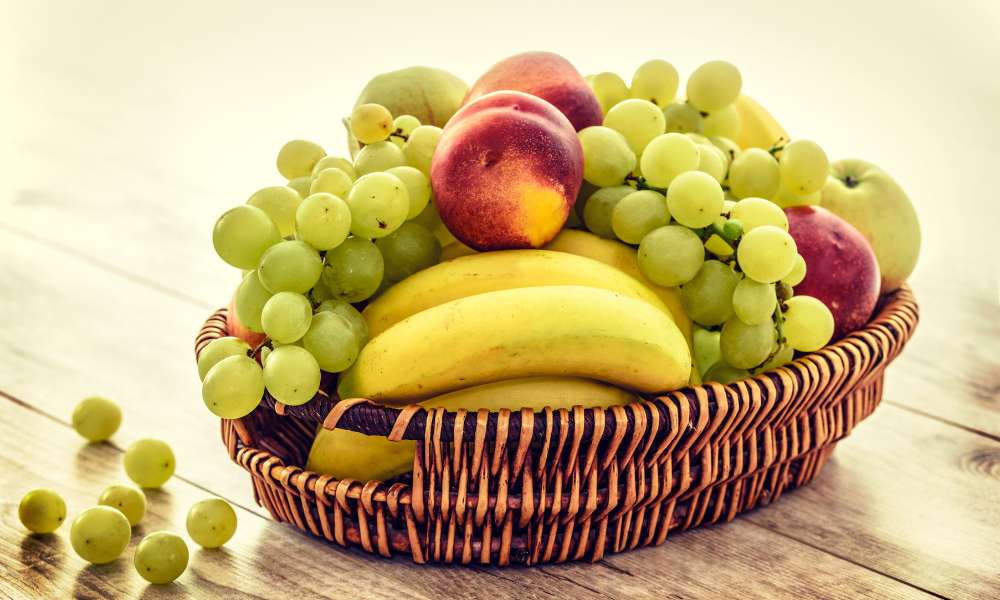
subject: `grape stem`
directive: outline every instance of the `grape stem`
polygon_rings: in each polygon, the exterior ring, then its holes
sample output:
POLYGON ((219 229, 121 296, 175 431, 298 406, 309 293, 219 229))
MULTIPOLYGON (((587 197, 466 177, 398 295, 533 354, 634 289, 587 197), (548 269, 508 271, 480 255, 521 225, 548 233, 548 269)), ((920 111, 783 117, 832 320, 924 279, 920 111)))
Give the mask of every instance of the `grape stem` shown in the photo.
POLYGON ((408 141, 408 136, 402 133, 402 128, 398 128, 390 134, 389 137, 396 137, 401 139, 405 142, 408 141))
POLYGON ((768 153, 776 157, 777 154, 781 152, 790 140, 788 140, 783 137, 779 137, 772 145, 768 150, 768 153))
POLYGON ((634 175, 630 173, 625 178, 624 183, 627 185, 631 185, 638 190, 650 190, 658 192, 665 195, 667 191, 667 188, 660 188, 649 185, 644 177, 634 175))

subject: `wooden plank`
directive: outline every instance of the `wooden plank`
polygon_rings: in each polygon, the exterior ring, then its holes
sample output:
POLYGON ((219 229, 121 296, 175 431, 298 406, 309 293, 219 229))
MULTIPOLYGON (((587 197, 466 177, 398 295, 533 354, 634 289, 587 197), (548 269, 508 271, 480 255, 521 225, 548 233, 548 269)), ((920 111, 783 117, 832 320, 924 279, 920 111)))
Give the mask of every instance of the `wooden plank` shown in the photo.
POLYGON ((253 506, 248 476, 230 462, 221 441, 218 420, 203 406, 193 355, 194 336, 211 311, 163 294, 122 275, 112 274, 86 261, 0 230, 0 254, 19 257, 0 268, 0 284, 13 292, 0 295, 0 326, 8 351, 6 360, 0 362, 0 388, 67 423, 77 401, 92 394, 110 396, 123 406, 125 422, 113 440, 122 448, 140 437, 162 437, 172 440, 179 466, 198 484, 247 506, 253 506))
POLYGON ((949 598, 994 598, 1000 591, 1000 461, 1000 443, 893 406, 883 406, 836 449, 830 463, 812 484, 780 500, 776 505, 746 516, 749 521, 949 598))
POLYGON ((596 565, 581 564, 512 569, 418 566, 403 559, 387 560, 332 547, 240 508, 236 536, 220 551, 201 550, 192 545, 190 569, 169 587, 147 586, 130 565, 131 553, 143 533, 166 529, 183 534, 183 519, 190 504, 209 495, 176 476, 162 490, 149 492, 149 509, 124 556, 108 566, 87 566, 69 547, 67 524, 51 536, 26 535, 16 516, 17 501, 26 490, 41 486, 57 489, 68 503, 70 518, 92 504, 102 488, 121 479, 120 450, 109 444, 83 445, 69 428, 7 399, 0 399, 0 462, 0 485, 5 490, 0 531, 0 595, 7 597, 129 597, 310 598, 314 597, 419 598, 457 597, 474 598, 518 597, 523 598, 663 598, 666 594, 688 598, 716 598, 722 596, 773 598, 828 597, 926 598, 921 591, 741 520, 724 527, 702 530, 676 537, 664 546, 611 557, 596 565))

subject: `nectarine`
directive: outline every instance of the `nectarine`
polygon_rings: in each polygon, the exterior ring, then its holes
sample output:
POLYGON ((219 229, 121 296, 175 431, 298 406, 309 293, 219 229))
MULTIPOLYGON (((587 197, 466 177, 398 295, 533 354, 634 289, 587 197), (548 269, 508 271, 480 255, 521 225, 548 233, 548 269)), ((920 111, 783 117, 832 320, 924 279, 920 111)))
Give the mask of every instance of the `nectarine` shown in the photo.
POLYGON ((830 309, 835 321, 834 341, 863 326, 870 318, 878 300, 881 277, 878 263, 870 244, 855 227, 829 210, 816 206, 799 206, 786 209, 790 233, 795 241, 799 253, 806 262, 806 275, 802 282, 795 286, 795 294, 816 297, 830 309))
POLYGON ((492 67, 473 84, 464 99, 467 104, 488 93, 503 90, 521 91, 540 97, 553 105, 567 117, 576 131, 603 123, 603 114, 600 104, 589 85, 570 62, 557 54, 546 52, 527 52, 504 59, 492 67))
POLYGON ((540 247, 556 236, 566 221, 582 182, 583 156, 578 136, 567 118, 548 102, 521 92, 503 91, 486 95, 460 109, 445 128, 431 163, 431 179, 437 209, 444 224, 463 243, 478 250, 540 247))

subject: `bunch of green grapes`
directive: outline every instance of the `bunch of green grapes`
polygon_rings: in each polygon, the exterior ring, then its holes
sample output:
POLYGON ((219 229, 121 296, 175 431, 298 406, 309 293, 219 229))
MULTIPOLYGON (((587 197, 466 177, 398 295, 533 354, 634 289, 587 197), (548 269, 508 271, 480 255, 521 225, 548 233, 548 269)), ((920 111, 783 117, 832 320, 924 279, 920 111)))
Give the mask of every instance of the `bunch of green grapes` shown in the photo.
POLYGON ((742 148, 733 140, 740 135, 740 114, 734 103, 740 95, 742 79, 738 68, 724 61, 707 62, 689 75, 685 100, 677 99, 678 73, 667 61, 655 60, 640 65, 628 86, 618 75, 603 73, 587 78, 605 113, 604 124, 579 131, 584 157, 584 178, 589 185, 582 207, 582 223, 594 234, 636 246, 641 273, 658 285, 680 287, 685 311, 697 326, 694 341, 695 362, 704 380, 728 382, 791 361, 795 351, 808 352, 824 346, 832 337, 833 321, 829 310, 815 298, 793 296, 793 287, 805 277, 805 262, 797 251, 782 206, 813 203, 827 177, 828 161, 820 146, 808 140, 776 140, 772 149, 742 148))
POLYGON ((276 160, 279 173, 288 181, 283 185, 267 187, 252 194, 247 203, 227 211, 216 223, 212 239, 218 254, 225 262, 244 271, 234 297, 235 317, 250 330, 267 335, 260 349, 235 338, 221 338, 204 347, 197 364, 203 383, 203 399, 210 412, 233 420, 247 415, 258 406, 265 392, 284 405, 302 405, 316 395, 324 372, 336 373, 347 369, 357 357, 369 334, 355 304, 366 302, 389 286, 440 261, 444 228, 433 206, 428 169, 442 131, 409 115, 394 116, 382 105, 364 104, 355 108, 346 123, 362 147, 353 160, 330 155, 314 141, 294 140, 281 147, 276 160))

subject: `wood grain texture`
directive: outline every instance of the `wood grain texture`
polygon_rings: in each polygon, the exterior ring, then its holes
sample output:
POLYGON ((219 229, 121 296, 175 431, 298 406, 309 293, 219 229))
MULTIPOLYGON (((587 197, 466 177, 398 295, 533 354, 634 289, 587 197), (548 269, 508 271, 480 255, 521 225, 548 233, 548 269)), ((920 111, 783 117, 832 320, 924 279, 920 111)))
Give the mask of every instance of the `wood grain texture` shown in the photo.
POLYGON ((135 530, 126 554, 109 565, 89 566, 74 554, 68 542, 69 523, 78 512, 93 504, 103 487, 122 480, 121 450, 111 444, 88 445, 66 426, 5 398, 0 398, 0 459, 6 467, 0 473, 4 493, 0 529, 0 593, 15 598, 76 596, 85 598, 136 597, 301 598, 351 596, 363 588, 366 598, 485 598, 514 594, 522 598, 606 597, 629 598, 662 598, 665 588, 682 597, 713 597, 737 591, 741 597, 784 598, 821 595, 833 579, 846 576, 852 582, 829 597, 850 598, 866 592, 881 597, 922 597, 916 589, 748 523, 737 522, 728 527, 693 532, 664 547, 614 557, 595 566, 507 570, 452 567, 424 568, 405 562, 380 559, 352 551, 336 550, 258 515, 238 508, 237 535, 221 550, 201 550, 187 539, 192 557, 187 572, 171 586, 148 586, 131 568, 131 554, 143 534, 166 529, 184 535, 183 518, 191 503, 212 495, 176 476, 158 491, 148 491, 148 514, 135 530), (61 492, 69 508, 68 522, 53 535, 27 535, 15 514, 21 493, 37 487, 50 487, 61 492), (724 578, 699 579, 692 556, 706 566, 723 559, 729 564, 724 578), (763 559, 782 576, 761 579, 758 566, 763 559), (686 569, 691 576, 677 578, 686 569))
POLYGON ((175 442, 180 474, 156 502, 151 528, 176 524, 192 500, 212 491, 258 512, 240 511, 240 531, 226 553, 193 552, 192 568, 177 585, 147 589, 123 560, 109 568, 84 567, 68 547, 65 531, 44 538, 26 537, 16 518, 16 500, 34 484, 59 487, 75 511, 120 477, 114 446, 86 447, 62 424, 0 398, 0 597, 262 597, 348 596, 363 588, 373 597, 924 597, 920 588, 949 597, 997 597, 997 441, 1000 438, 1000 319, 992 253, 996 207, 986 191, 997 157, 987 132, 1000 130, 1000 112, 982 109, 1000 102, 998 80, 970 75, 989 71, 1000 58, 995 41, 996 5, 985 3, 952 11, 916 2, 908 11, 909 27, 898 28, 898 6, 857 0, 769 14, 775 31, 795 33, 764 38, 740 24, 759 18, 759 7, 737 2, 725 9, 733 25, 714 38, 711 54, 693 26, 705 18, 700 5, 674 6, 670 33, 656 20, 631 24, 634 34, 610 55, 604 47, 593 45, 586 27, 605 24, 605 10, 574 6, 573 22, 555 29, 551 23, 566 22, 564 7, 517 1, 477 8, 489 28, 462 26, 417 5, 395 9, 398 20, 433 32, 415 57, 401 49, 342 59, 350 50, 370 44, 365 28, 341 28, 331 43, 329 23, 371 18, 368 4, 312 3, 289 18, 286 7, 180 2, 157 6, 104 0, 53 7, 47 2, 13 3, 0 19, 0 33, 12 47, 0 57, 0 388, 65 424, 74 403, 85 394, 105 393, 122 403, 127 413, 118 446, 143 435, 161 436, 175 442), (795 134, 819 141, 831 155, 865 157, 885 167, 905 186, 924 221, 924 250, 912 283, 922 307, 923 323, 904 355, 887 371, 886 404, 846 440, 812 486, 724 527, 677 535, 663 547, 609 558, 595 565, 546 566, 543 570, 423 569, 329 548, 259 516, 259 508, 252 504, 249 483, 218 443, 218 425, 204 414, 190 357, 190 338, 209 310, 226 302, 236 275, 209 250, 212 220, 260 187, 280 183, 273 165, 274 154, 292 136, 316 139, 334 152, 344 153, 340 119, 370 75, 415 61, 446 67, 472 80, 493 61, 523 48, 507 32, 515 25, 526 38, 568 55, 585 72, 612 70, 627 75, 646 58, 668 57, 684 74, 710 56, 733 57, 743 70, 747 86, 795 134), (913 141, 926 129, 927 115, 946 115, 947 157, 913 141), (884 111, 864 92, 876 89, 884 111), (897 52, 885 52, 887 31, 897 52))

